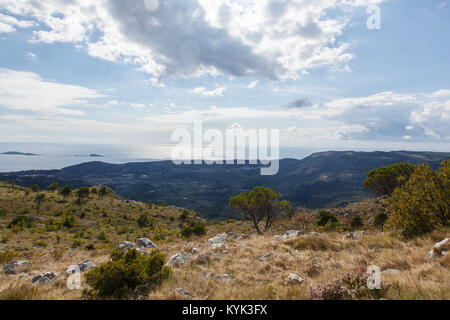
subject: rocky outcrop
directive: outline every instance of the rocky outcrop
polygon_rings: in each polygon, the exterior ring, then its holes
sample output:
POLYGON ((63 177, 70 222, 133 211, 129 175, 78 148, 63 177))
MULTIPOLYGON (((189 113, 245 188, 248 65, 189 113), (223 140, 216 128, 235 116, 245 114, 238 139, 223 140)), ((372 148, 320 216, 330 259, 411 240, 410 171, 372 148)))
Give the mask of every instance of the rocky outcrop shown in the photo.
POLYGON ((66 268, 66 273, 71 274, 79 272, 82 273, 86 272, 95 267, 96 267, 96 264, 93 262, 89 260, 87 260, 75 265, 73 265, 66 268))
POLYGON ((444 256, 447 254, 447 251, 450 246, 450 238, 447 238, 442 241, 435 244, 432 249, 429 253, 429 257, 432 258, 444 256))
POLYGON ((19 261, 14 261, 8 264, 4 264, 3 268, 3 272, 8 275, 13 275, 21 272, 21 268, 22 269, 26 266, 31 265, 31 263, 27 261, 21 260, 17 260, 19 261))
POLYGON ((146 238, 140 238, 136 240, 136 243, 137 247, 142 248, 157 248, 157 247, 150 239, 146 238))
POLYGON ((187 253, 180 253, 172 256, 166 264, 166 266, 173 266, 178 267, 183 265, 189 262, 193 256, 191 254, 187 253))
POLYGON ((285 277, 285 282, 289 284, 300 284, 304 282, 304 279, 297 275, 293 273, 291 273, 286 279, 285 277))
POLYGON ((122 242, 119 246, 120 251, 121 250, 125 250, 129 249, 136 248, 136 244, 133 243, 128 241, 126 241, 122 242))
POLYGON ((34 283, 39 283, 43 284, 48 283, 54 279, 55 277, 56 279, 56 274, 53 272, 47 272, 38 275, 32 278, 31 282, 34 283))
POLYGON ((227 243, 227 239, 228 237, 227 233, 221 233, 223 234, 219 234, 212 238, 208 240, 208 245, 213 248, 218 248, 225 247, 227 243))

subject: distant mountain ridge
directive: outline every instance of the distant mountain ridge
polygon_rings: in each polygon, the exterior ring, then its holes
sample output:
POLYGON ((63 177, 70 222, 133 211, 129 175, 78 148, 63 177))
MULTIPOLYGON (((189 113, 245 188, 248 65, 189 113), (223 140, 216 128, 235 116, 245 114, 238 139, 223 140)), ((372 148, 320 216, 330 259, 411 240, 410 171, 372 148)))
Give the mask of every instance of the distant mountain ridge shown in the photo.
POLYGON ((157 203, 166 203, 195 210, 206 218, 216 218, 233 217, 234 213, 229 208, 230 197, 258 186, 270 187, 282 193, 284 199, 290 200, 295 206, 303 206, 311 208, 341 207, 351 203, 372 197, 370 191, 364 188, 362 184, 368 171, 395 163, 407 162, 416 165, 426 162, 436 169, 442 160, 450 159, 450 153, 397 151, 393 152, 348 152, 329 151, 327 152, 315 153, 301 160, 291 159, 280 160, 280 172, 274 176, 260 176, 260 165, 176 165, 169 161, 147 162, 120 164, 112 164, 101 162, 90 162, 64 168, 60 170, 40 171, 29 171, 0 174, 0 179, 27 186, 35 184, 45 187, 54 181, 76 187, 91 185, 106 185, 123 197, 135 200, 157 203))

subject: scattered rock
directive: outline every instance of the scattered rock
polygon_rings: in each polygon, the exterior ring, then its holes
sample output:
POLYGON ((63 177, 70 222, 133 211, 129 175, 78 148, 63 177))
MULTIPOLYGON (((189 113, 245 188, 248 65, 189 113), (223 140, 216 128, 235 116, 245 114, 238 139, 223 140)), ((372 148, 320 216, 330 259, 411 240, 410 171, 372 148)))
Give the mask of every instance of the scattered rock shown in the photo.
POLYGON ((292 273, 285 279, 285 283, 286 282, 290 284, 300 284, 304 282, 304 279, 297 275, 293 273, 292 273))
POLYGON ((225 247, 227 243, 227 239, 228 237, 227 233, 221 233, 223 234, 219 234, 212 238, 208 240, 208 245, 213 248, 218 248, 225 247))
POLYGON ((211 278, 213 274, 209 272, 202 275, 204 276, 202 277, 207 278, 211 278))
POLYGON ((56 274, 53 272, 47 272, 38 275, 32 278, 31 282, 34 283, 38 282, 39 283, 43 284, 48 283, 56 277, 56 274))
POLYGON ((180 266, 185 264, 189 262, 192 257, 192 255, 188 253, 179 253, 181 254, 176 254, 172 256, 169 260, 166 265, 169 266, 180 266))
POLYGON ((447 238, 442 241, 435 244, 432 249, 429 253, 429 257, 431 258, 444 256, 446 255, 446 251, 443 250, 450 246, 450 238, 447 238))
POLYGON ((93 262, 89 260, 87 260, 75 265, 73 265, 66 268, 66 273, 71 274, 76 273, 78 272, 83 273, 91 269, 92 268, 96 267, 96 264, 93 262))
POLYGON ((228 232, 227 236, 229 237, 227 238, 236 239, 239 237, 237 234, 236 234, 232 232, 228 232))
POLYGON ((198 254, 202 252, 201 249, 197 248, 193 248, 191 251, 193 252, 191 253, 198 254))
POLYGON ((12 264, 6 264, 3 266, 3 270, 4 274, 10 275, 14 275, 17 274, 17 270, 16 270, 14 265, 12 264))
POLYGON ((273 254, 272 253, 268 253, 258 259, 260 261, 264 261, 272 258, 273 256, 273 254))
POLYGON ((229 282, 234 280, 227 274, 219 274, 221 275, 217 275, 216 278, 224 282, 229 282))
POLYGON ((192 297, 192 296, 188 291, 183 288, 177 288, 173 291, 175 291, 175 293, 181 296, 186 297, 192 297))
POLYGON ((3 271, 5 274, 12 275, 19 273, 23 267, 27 265, 31 265, 31 263, 27 261, 21 260, 16 260, 18 261, 14 261, 9 264, 5 264, 3 267, 3 271))
POLYGON ((344 233, 344 237, 348 239, 351 239, 357 241, 361 240, 361 234, 355 233, 344 233))
POLYGON ((294 230, 290 230, 285 233, 285 234, 281 236, 281 238, 286 239, 300 236, 306 234, 306 232, 304 231, 294 230))
POLYGON ((282 237, 278 235, 274 235, 276 236, 271 237, 276 240, 280 240, 282 237))
POLYGON ((137 247, 152 248, 157 248, 157 247, 150 239, 146 238, 140 238, 136 240, 136 243, 137 247))
POLYGON ((135 244, 128 241, 126 241, 122 242, 119 246, 119 249, 122 250, 126 250, 132 248, 136 248, 136 245, 135 244))

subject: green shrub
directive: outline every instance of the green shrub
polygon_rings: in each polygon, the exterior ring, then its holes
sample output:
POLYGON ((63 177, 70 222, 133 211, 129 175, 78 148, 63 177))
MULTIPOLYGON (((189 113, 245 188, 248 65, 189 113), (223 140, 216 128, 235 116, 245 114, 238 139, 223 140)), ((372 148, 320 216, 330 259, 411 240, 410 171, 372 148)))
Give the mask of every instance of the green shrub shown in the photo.
POLYGON ((193 234, 197 235, 197 236, 201 237, 205 235, 206 235, 206 228, 204 224, 199 224, 192 227, 192 230, 193 234))
POLYGON ((0 252, 0 264, 9 263, 19 255, 15 252, 11 251, 6 251, 4 252, 0 252))
POLYGON ((206 229, 205 225, 201 224, 199 224, 192 226, 183 228, 181 232, 181 236, 184 238, 188 238, 194 235, 201 237, 205 235, 206 233, 206 229))
POLYGON ((7 212, 6 209, 2 208, 0 210, 0 216, 6 216, 7 212))
POLYGON ((363 225, 363 220, 360 215, 356 215, 352 218, 350 226, 351 224, 351 228, 355 230, 362 227, 363 225))
POLYGON ((46 241, 42 240, 35 242, 35 244, 34 245, 38 247, 46 248, 48 245, 46 241))
POLYGON ((86 299, 104 299, 110 298, 117 299, 134 298, 138 295, 147 293, 151 290, 155 290, 162 282, 168 278, 171 269, 164 267, 165 262, 165 258, 163 254, 156 250, 145 256, 134 250, 130 250, 126 253, 122 251, 118 250, 111 254, 111 261, 86 273, 85 277, 87 284, 92 288, 83 290, 83 297, 86 299))
POLYGON ((40 190, 39 186, 36 184, 32 186, 31 189, 33 192, 39 192, 40 190))
POLYGON ((139 217, 137 221, 139 226, 139 227, 143 228, 152 227, 153 225, 153 223, 150 218, 148 213, 142 213, 139 217))
POLYGON ((328 223, 333 222, 337 223, 338 221, 338 220, 335 215, 329 212, 325 211, 321 211, 319 214, 317 225, 323 227, 327 225, 328 223))
POLYGON ((17 231, 21 231, 25 229, 26 228, 31 228, 32 226, 32 221, 30 218, 23 216, 16 216, 12 221, 7 227, 7 228, 12 229, 17 231))
POLYGON ((78 239, 74 239, 72 243, 72 248, 76 249, 77 248, 81 247, 83 243, 82 240, 77 238, 78 239))
POLYGON ((85 246, 85 249, 89 251, 91 251, 95 250, 95 246, 93 244, 89 244, 85 246))
POLYGON ((67 216, 67 215, 63 217, 61 223, 63 227, 67 228, 71 228, 75 226, 75 218, 72 216, 67 216))

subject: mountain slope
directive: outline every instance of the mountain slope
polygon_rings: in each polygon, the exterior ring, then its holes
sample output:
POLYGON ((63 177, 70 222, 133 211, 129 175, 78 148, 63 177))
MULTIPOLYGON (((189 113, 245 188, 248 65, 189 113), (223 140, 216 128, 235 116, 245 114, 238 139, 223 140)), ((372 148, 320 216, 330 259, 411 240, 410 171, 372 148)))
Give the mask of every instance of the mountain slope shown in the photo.
POLYGON ((368 198, 373 195, 362 184, 368 171, 379 167, 402 162, 414 164, 429 163, 436 169, 442 160, 450 159, 450 153, 416 152, 350 152, 328 152, 316 153, 302 160, 286 159, 280 161, 280 173, 274 176, 261 176, 258 165, 175 165, 170 161, 142 163, 130 163, 118 165, 99 162, 91 162, 65 168, 61 170, 41 171, 30 171, 4 174, 0 174, 0 179, 27 186, 37 184, 44 187, 55 181, 75 187, 86 185, 107 185, 121 196, 135 200, 156 203, 166 203, 195 210, 207 218, 232 217, 228 202, 230 197, 259 185, 272 188, 282 193, 284 198, 293 202, 294 206, 305 206, 310 208, 337 207, 368 198))

